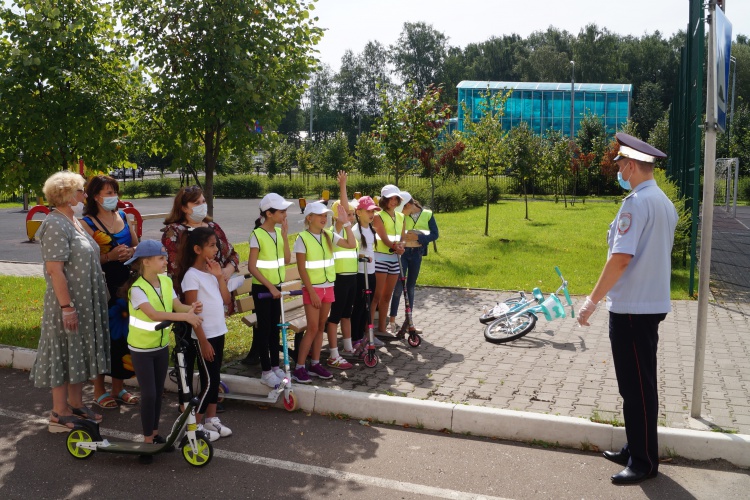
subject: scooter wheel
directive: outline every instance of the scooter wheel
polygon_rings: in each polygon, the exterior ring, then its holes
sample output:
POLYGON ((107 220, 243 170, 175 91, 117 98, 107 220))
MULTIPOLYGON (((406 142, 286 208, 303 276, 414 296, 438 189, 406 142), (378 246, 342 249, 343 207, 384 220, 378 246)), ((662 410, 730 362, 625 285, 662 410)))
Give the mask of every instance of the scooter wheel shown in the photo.
POLYGON ((287 399, 284 395, 283 397, 283 403, 284 407, 287 411, 291 412, 297 409, 298 401, 295 396, 293 392, 290 392, 287 399))
POLYGON ((183 458, 192 466, 197 467, 202 467, 208 464, 211 460, 213 456, 213 448, 210 442, 204 436, 196 436, 197 444, 197 453, 194 454, 189 442, 188 440, 182 447, 183 458))
POLYGON ((379 359, 376 353, 372 352, 369 352, 365 354, 363 361, 366 366, 371 368, 377 366, 379 362, 379 359))
POLYGON ((73 429, 68 434, 66 441, 66 445, 69 452, 74 458, 81 459, 86 459, 90 457, 94 454, 94 450, 76 447, 78 442, 92 442, 93 440, 89 432, 83 429, 73 429))
POLYGON ((219 383, 217 404, 218 403, 222 403, 224 400, 223 394, 226 394, 230 392, 229 387, 222 381, 219 382, 219 383))
POLYGON ((411 347, 418 347, 421 343, 421 337, 417 334, 410 334, 407 339, 408 343, 411 347))

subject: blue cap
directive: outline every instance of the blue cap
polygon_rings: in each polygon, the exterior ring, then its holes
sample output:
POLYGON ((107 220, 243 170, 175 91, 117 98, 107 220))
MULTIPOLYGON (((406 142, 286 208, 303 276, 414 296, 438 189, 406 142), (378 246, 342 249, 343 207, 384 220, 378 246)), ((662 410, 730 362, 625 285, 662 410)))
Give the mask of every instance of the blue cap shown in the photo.
POLYGON ((137 259, 161 255, 166 256, 168 255, 161 242, 156 240, 143 240, 138 244, 132 257, 123 264, 128 265, 132 263, 137 259))
POLYGON ((625 133, 616 133, 616 139, 620 146, 617 155, 614 159, 615 162, 624 158, 628 158, 649 163, 653 163, 660 158, 667 158, 666 154, 647 143, 625 133))

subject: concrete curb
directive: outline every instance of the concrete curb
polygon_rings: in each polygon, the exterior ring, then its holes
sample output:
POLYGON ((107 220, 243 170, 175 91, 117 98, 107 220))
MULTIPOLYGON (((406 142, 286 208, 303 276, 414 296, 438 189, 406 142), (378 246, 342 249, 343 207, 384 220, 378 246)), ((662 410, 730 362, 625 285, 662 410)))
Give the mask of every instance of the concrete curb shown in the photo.
MULTIPOLYGON (((575 449, 592 450, 620 449, 626 440, 624 428, 591 422, 585 419, 423 400, 296 384, 293 390, 299 401, 299 408, 309 412, 344 415, 359 419, 372 419, 376 422, 486 437, 525 442, 541 441, 575 449)), ((675 455, 696 460, 724 459, 737 466, 750 468, 750 436, 660 427, 658 432, 661 456, 675 455)), ((32 368, 36 354, 35 350, 0 345, 0 365, 28 371, 32 368)), ((243 394, 267 394, 269 389, 256 379, 223 373, 222 380, 232 392, 243 394)), ((176 391, 175 385, 167 378, 166 389, 176 391)), ((280 400, 271 406, 284 408, 280 400)))

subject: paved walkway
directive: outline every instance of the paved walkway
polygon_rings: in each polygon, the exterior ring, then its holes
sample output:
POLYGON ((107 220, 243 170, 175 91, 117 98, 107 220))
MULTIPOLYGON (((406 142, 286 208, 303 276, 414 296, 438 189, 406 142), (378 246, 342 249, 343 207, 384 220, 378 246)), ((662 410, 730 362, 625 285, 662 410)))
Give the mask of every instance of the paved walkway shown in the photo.
MULTIPOLYGON (((434 288, 419 288, 414 322, 425 331, 422 345, 414 350, 397 341, 380 350, 382 363, 373 369, 359 365, 322 386, 360 391, 402 395, 406 397, 589 418, 612 423, 623 420, 606 327, 607 313, 603 308, 596 312, 589 328, 579 328, 574 320, 568 319, 548 323, 540 319, 535 330, 525 337, 508 344, 493 345, 485 341, 478 318, 483 307, 508 297, 510 293, 434 288)), ((750 252, 742 246, 750 243, 749 224, 728 219, 721 209, 715 211, 713 292, 717 298, 709 307, 702 413, 705 425, 750 435, 750 303, 741 292, 747 283, 750 252)), ((675 301, 673 311, 662 324, 659 355, 660 425, 678 428, 687 426, 691 398, 697 301, 675 301)), ((39 275, 41 265, 0 262, 0 274, 21 275, 39 275)), ((236 361, 225 366, 225 372, 258 377, 257 368, 248 369, 236 361)), ((750 210, 738 214, 739 221, 748 221, 750 210)))

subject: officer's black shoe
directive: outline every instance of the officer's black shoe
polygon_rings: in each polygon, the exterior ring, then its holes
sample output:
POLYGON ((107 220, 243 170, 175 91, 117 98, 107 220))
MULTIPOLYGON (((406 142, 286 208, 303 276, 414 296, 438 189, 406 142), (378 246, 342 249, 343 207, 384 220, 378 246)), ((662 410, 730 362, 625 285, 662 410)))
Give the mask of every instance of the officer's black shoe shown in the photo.
POLYGON ((648 479, 653 478, 657 476, 657 472, 649 473, 637 471, 627 467, 622 471, 615 475, 611 476, 612 483, 623 485, 636 484, 648 479))
POLYGON ((605 458, 615 463, 623 466, 627 466, 629 461, 629 454, 625 453, 621 451, 617 452, 610 451, 603 452, 604 459, 605 458))

